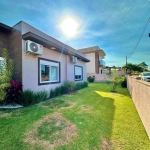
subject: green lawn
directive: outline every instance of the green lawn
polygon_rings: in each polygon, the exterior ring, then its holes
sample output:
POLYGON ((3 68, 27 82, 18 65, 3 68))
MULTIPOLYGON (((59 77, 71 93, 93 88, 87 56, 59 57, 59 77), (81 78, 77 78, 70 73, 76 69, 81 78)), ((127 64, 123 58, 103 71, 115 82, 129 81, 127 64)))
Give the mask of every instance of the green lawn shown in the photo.
POLYGON ((118 93, 111 93, 111 83, 91 83, 89 87, 72 94, 60 96, 42 103, 30 106, 19 110, 9 111, 0 111, 0 150, 48 150, 52 149, 59 150, 99 150, 103 149, 110 150, 150 150, 150 142, 136 110, 127 90, 120 87, 117 89, 118 93))

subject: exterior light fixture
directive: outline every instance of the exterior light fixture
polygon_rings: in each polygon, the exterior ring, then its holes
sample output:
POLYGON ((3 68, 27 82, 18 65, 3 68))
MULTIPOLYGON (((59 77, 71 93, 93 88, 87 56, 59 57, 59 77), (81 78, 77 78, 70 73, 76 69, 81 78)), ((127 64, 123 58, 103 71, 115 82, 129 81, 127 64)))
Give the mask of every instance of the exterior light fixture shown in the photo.
POLYGON ((55 50, 56 48, 55 47, 51 47, 51 50, 55 50))

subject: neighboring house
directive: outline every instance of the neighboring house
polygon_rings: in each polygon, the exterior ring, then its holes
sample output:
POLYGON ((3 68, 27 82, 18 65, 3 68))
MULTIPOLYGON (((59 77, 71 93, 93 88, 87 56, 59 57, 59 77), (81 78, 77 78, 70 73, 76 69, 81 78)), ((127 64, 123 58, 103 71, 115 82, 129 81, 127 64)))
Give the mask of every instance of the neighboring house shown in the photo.
POLYGON ((105 67, 105 61, 102 59, 104 59, 106 55, 104 51, 97 46, 92 46, 94 47, 91 47, 80 49, 78 51, 86 55, 86 58, 90 60, 90 61, 87 65, 86 63, 87 76, 95 76, 95 79, 96 81, 105 80, 106 76, 106 75, 103 71, 103 70, 105 67))
POLYGON ((104 51, 97 46, 92 46, 94 47, 91 47, 80 49, 78 51, 86 55, 86 56, 90 61, 87 65, 87 73, 91 73, 102 74, 102 71, 105 66, 105 64, 104 60, 103 60, 106 55, 104 51))
POLYGON ((34 91, 47 90, 49 91, 52 88, 62 85, 64 81, 68 80, 71 81, 86 81, 86 62, 89 62, 90 60, 86 58, 86 56, 73 48, 63 43, 44 33, 22 21, 11 27, 4 24, 0 23, 0 60, 2 61, 1 53, 3 48, 9 49, 8 50, 10 58, 14 61, 14 68, 13 79, 22 82, 23 86, 23 90, 29 89, 34 91))

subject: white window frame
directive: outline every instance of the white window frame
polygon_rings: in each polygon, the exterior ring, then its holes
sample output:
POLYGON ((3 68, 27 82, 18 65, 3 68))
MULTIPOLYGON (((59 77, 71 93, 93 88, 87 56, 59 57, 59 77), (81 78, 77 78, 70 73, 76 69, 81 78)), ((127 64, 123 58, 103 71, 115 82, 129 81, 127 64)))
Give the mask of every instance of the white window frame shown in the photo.
POLYGON ((84 67, 80 66, 75 65, 74 68, 74 75, 75 81, 78 81, 83 80, 83 68, 84 67), (80 78, 76 79, 76 76, 82 76, 80 78))
POLYGON ((59 83, 60 81, 60 62, 55 61, 51 60, 50 60, 39 58, 39 84, 44 84, 55 83, 59 83), (42 81, 41 72, 41 68, 42 70, 41 65, 45 65, 49 66, 49 74, 50 76, 48 81, 42 81), (52 72, 51 71, 52 69, 50 68, 55 67, 57 68, 57 73, 56 71, 57 75, 57 79, 56 80, 52 80, 52 72))

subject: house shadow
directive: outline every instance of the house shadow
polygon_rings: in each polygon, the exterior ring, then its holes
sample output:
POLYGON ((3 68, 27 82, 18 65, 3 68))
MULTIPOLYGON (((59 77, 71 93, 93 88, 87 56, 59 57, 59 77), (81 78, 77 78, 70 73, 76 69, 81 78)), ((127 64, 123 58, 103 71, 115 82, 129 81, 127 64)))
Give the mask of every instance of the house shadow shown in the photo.
POLYGON ((114 103, 115 99, 119 96, 121 96, 121 94, 115 93, 105 92, 99 91, 95 91, 95 92, 98 96, 96 101, 97 101, 96 103, 99 113, 100 114, 98 120, 99 118, 99 129, 101 134, 101 138, 102 146, 104 149, 110 148, 112 144, 111 145, 111 140, 110 140, 111 138, 113 126, 113 123, 115 111, 115 107, 114 103), (104 146, 103 144, 104 142, 104 146))

